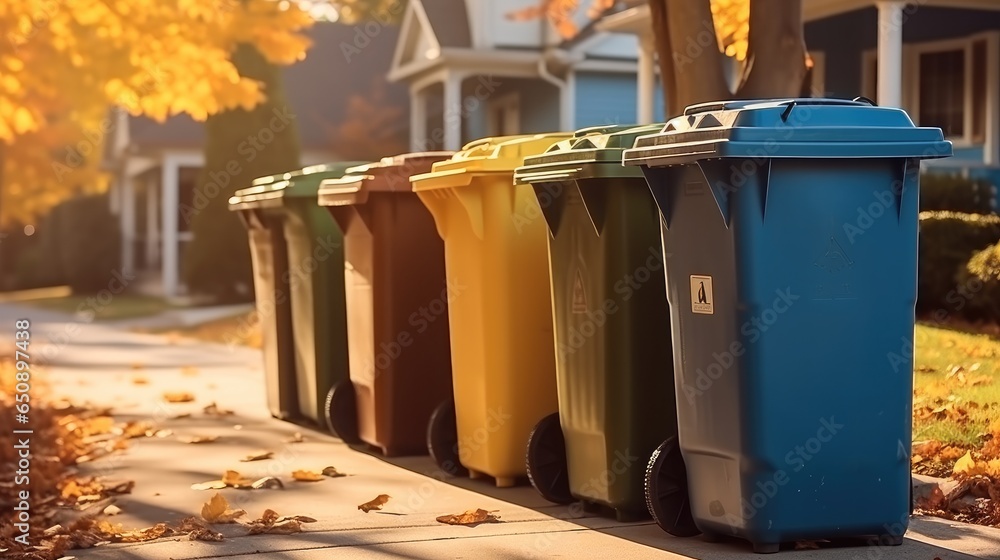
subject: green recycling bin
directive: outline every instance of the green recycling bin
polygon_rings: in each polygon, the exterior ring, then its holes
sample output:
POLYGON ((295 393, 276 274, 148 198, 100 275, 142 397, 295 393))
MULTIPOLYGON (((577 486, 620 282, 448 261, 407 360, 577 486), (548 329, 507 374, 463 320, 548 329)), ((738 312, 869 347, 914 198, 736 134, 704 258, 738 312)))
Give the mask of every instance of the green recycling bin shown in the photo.
POLYGON ((524 165, 515 171, 515 184, 531 183, 549 231, 548 244, 556 349, 558 412, 543 419, 533 430, 527 447, 527 468, 531 484, 549 501, 567 503, 577 499, 613 511, 620 522, 649 518, 644 493, 644 470, 654 449, 666 438, 677 435, 669 309, 666 296, 658 210, 640 170, 621 166, 621 153, 639 135, 661 131, 661 126, 619 126, 586 128, 549 148, 545 153, 525 158, 524 165))
POLYGON ((248 232, 253 272, 256 309, 261 322, 267 406, 272 417, 290 421, 299 415, 296 381, 294 346, 292 336, 292 323, 287 274, 288 268, 287 249, 281 219, 273 208, 261 207, 256 201, 251 189, 243 189, 229 201, 231 211, 236 211, 248 232))
POLYGON ((280 222, 287 249, 288 268, 283 277, 288 286, 295 360, 295 381, 298 411, 302 418, 323 425, 327 391, 337 382, 348 378, 348 359, 344 286, 343 238, 341 231, 329 213, 316 202, 320 183, 324 180, 341 177, 346 169, 366 162, 338 162, 307 167, 278 176, 265 177, 255 181, 252 187, 237 192, 230 202, 240 199, 251 200, 261 208, 269 209, 280 222))

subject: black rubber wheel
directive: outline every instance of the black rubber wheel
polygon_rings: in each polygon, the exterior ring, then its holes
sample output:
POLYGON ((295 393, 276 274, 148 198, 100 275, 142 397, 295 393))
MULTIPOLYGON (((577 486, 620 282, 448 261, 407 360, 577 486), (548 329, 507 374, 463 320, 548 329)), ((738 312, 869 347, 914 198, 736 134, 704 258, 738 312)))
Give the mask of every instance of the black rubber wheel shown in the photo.
POLYGON ((325 412, 327 426, 331 433, 347 444, 352 445, 363 443, 358 434, 356 393, 353 384, 348 380, 338 382, 329 390, 326 401, 325 412))
POLYGON ((557 504, 568 504, 575 501, 570 491, 565 442, 559 419, 559 413, 553 413, 540 421, 533 429, 529 437, 526 454, 527 473, 531 485, 547 500, 557 504))
POLYGON ((431 415, 428 425, 426 438, 428 451, 437 466, 445 472, 453 476, 465 476, 469 473, 460 463, 455 405, 453 399, 448 399, 440 404, 431 415))
POLYGON ((648 510, 658 526, 669 534, 679 537, 692 537, 698 535, 700 531, 695 524, 692 515, 687 485, 686 469, 676 437, 671 437, 658 447, 653 453, 648 464, 645 477, 645 493, 648 510))

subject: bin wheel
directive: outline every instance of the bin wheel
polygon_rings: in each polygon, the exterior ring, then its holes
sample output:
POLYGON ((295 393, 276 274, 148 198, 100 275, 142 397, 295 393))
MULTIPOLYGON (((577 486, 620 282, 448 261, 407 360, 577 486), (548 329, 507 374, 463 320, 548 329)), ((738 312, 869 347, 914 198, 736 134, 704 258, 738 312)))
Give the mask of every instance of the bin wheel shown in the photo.
POLYGON ((345 443, 351 445, 363 443, 358 434, 356 396, 354 386, 349 380, 339 382, 332 387, 328 393, 326 401, 325 412, 327 426, 331 432, 345 443))
POLYGON ((447 473, 453 476, 463 476, 468 475, 468 471, 461 465, 458 448, 458 440, 455 404, 453 399, 448 399, 440 404, 431 415, 428 425, 426 438, 428 451, 437 466, 447 473))
POLYGON ((571 504, 574 500, 570 491, 565 441, 561 427, 558 413, 553 413, 542 419, 533 429, 529 437, 526 455, 527 474, 531 484, 546 500, 558 504, 571 504))
POLYGON ((647 467, 645 477, 645 493, 648 510, 657 525, 671 535, 679 537, 692 537, 698 535, 700 531, 695 524, 692 515, 686 477, 686 470, 677 437, 670 437, 653 452, 647 467))

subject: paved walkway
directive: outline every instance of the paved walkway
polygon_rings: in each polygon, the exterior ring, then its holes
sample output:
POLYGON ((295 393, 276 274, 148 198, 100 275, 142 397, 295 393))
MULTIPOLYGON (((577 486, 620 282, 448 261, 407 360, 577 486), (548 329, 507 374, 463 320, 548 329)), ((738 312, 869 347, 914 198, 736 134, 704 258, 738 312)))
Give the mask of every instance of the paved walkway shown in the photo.
MULTIPOLYGON (((245 536, 238 526, 219 526, 228 539, 217 543, 174 539, 70 551, 79 560, 249 558, 264 553, 285 560, 340 558, 362 559, 537 558, 694 559, 717 560, 758 558, 740 541, 715 544, 671 537, 650 523, 624 524, 547 503, 529 487, 497 489, 484 482, 443 477, 426 457, 390 460, 348 447, 321 432, 277 421, 266 415, 259 352, 185 340, 170 344, 165 337, 137 334, 95 324, 77 324, 59 314, 0 304, 0 337, 9 337, 16 318, 32 319, 32 355, 47 358, 48 366, 41 375, 55 392, 100 406, 112 406, 118 419, 146 420, 182 436, 219 435, 214 444, 184 444, 175 437, 136 440, 124 454, 86 464, 84 472, 137 482, 132 493, 117 499, 122 513, 111 520, 127 527, 145 527, 194 515, 214 492, 190 490, 191 484, 218 479, 227 468, 251 478, 277 474, 286 482, 284 490, 222 490, 230 503, 256 517, 267 507, 283 515, 305 515, 318 519, 301 534, 245 536), (435 517, 477 508, 498 511, 504 523, 465 527, 439 524, 435 517), (310 483, 289 481, 294 469, 321 470, 328 465, 353 476, 310 483), (165 391, 189 391, 196 395, 195 403, 166 405, 160 398, 165 391), (381 494, 393 496, 382 512, 361 513, 356 506, 381 494), (237 414, 225 417, 206 417, 200 410, 211 401, 237 414), (243 463, 238 460, 259 448, 275 452, 273 460, 243 463), (284 441, 297 430, 306 438, 301 444, 284 441), (190 419, 170 419, 183 411, 193 413, 190 419), (136 375, 150 380, 146 385, 133 384, 136 375)), ((825 549, 781 552, 782 559, 858 560, 1000 558, 1000 531, 930 518, 914 518, 903 547, 845 546, 825 549)), ((858 507, 864 507, 864 496, 858 496, 858 507)))

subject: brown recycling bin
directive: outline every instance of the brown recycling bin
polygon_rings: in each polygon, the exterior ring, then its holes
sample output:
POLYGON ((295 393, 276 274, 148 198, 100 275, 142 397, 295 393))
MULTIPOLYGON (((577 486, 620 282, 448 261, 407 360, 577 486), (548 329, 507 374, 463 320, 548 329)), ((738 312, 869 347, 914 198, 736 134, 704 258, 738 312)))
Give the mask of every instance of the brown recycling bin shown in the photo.
POLYGON ((430 213, 411 189, 408 176, 428 172, 434 162, 450 158, 451 152, 405 154, 348 169, 344 177, 322 182, 317 201, 331 212, 344 234, 345 264, 350 380, 336 384, 328 395, 326 411, 329 427, 347 443, 366 443, 381 449, 386 456, 427 454, 426 427, 435 406, 452 395, 450 343, 447 306, 452 295, 446 283, 443 243, 430 213))

